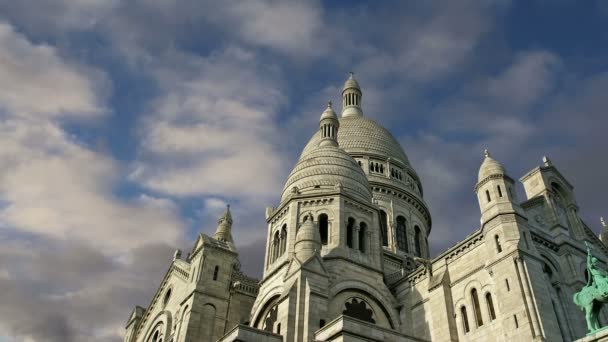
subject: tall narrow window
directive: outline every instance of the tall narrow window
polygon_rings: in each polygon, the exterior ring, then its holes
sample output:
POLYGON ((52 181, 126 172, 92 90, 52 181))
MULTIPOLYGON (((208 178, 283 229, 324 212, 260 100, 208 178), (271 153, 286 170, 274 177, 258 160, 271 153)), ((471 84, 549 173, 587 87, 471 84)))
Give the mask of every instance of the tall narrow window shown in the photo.
POLYGON ((467 314, 466 307, 464 306, 462 306, 460 310, 461 312, 461 316, 463 327, 464 332, 465 334, 469 332, 470 331, 467 314))
POLYGON ((279 322, 277 325, 277 334, 279 334, 280 336, 281 332, 281 325, 279 322))
POLYGON ((285 223, 282 227, 281 231, 280 242, 280 254, 283 255, 286 249, 287 237, 287 226, 285 223))
POLYGON ((488 190, 486 190, 486 195, 488 203, 489 202, 491 202, 491 199, 490 194, 488 190))
POLYGON ((472 301, 474 312, 475 317, 477 325, 477 326, 481 326, 483 325, 483 321, 481 312, 479 302, 477 291, 476 289, 472 289, 471 292, 472 301))
POLYGON ((417 226, 415 226, 415 235, 414 239, 415 245, 415 252, 418 257, 421 257, 422 255, 421 244, 421 231, 419 227, 417 226))
POLYGON ((348 220, 347 231, 347 246, 350 248, 354 247, 353 246, 353 233, 355 221, 353 218, 349 218, 348 220))
POLYGON ((321 240, 322 245, 327 245, 328 243, 328 216, 325 214, 321 214, 318 219, 319 225, 319 232, 321 240))
POLYGON ((359 237, 359 250, 364 253, 366 252, 366 233, 367 227, 365 223, 361 221, 360 225, 359 234, 358 239, 359 237))
POLYGON ((497 253, 501 253, 502 251, 502 247, 500 242, 500 238, 499 235, 495 235, 494 240, 495 238, 495 242, 497 253))
POLYGON ((380 214, 380 225, 382 237, 382 245, 384 246, 388 246, 388 236, 387 219, 387 215, 385 211, 381 209, 380 214))
POLYGON ((497 189, 498 191, 499 197, 503 197, 502 191, 500 185, 497 185, 497 189))
POLYGON ((486 301, 488 308, 489 315, 491 320, 495 320, 496 318, 495 310, 494 307, 492 297, 490 293, 487 293, 485 297, 486 297, 486 301))
POLYGON ((276 231, 274 235, 273 242, 273 258, 272 262, 274 262, 279 257, 280 239, 279 231, 276 231))
POLYGON ((516 315, 512 316, 514 317, 515 328, 518 328, 519 326, 518 322, 517 317, 516 315))
POLYGON ((396 222, 397 220, 396 229, 396 236, 398 249, 405 252, 409 252, 408 249, 407 233, 406 220, 403 216, 398 216, 396 222))
POLYGON ((510 291, 510 287, 509 280, 507 279, 505 279, 505 282, 506 288, 508 292, 510 291))
POLYGON ((215 266, 213 276, 213 280, 216 281, 218 277, 219 270, 219 266, 215 266))

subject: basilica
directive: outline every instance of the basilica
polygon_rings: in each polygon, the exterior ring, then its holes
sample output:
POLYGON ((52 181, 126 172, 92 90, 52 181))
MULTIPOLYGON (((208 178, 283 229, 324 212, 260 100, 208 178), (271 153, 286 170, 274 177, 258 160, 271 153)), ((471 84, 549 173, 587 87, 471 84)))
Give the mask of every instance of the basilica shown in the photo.
MULTIPOLYGON (((487 151, 481 157, 477 183, 471 185, 471 201, 477 200, 480 210, 480 226, 470 228, 470 235, 433 258, 429 253, 428 236, 433 233, 431 212, 424 199, 424 186, 403 149, 389 131, 365 115, 362 107, 363 91, 351 74, 343 86, 340 117, 330 103, 320 116, 319 127, 306 145, 287 179, 277 204, 266 209, 267 235, 262 280, 253 278, 240 271, 239 253, 231 232, 233 220, 229 207, 220 218, 214 236, 199 234, 190 252, 183 256, 179 249, 148 306, 134 308, 126 324, 125 342, 187 342, 236 341, 259 342, 297 341, 513 341, 604 341, 586 334, 585 314, 573 303, 572 296, 588 283, 586 242, 604 268, 608 259, 608 227, 604 222, 599 238, 580 217, 573 186, 548 158, 519 178, 527 198, 518 199, 515 181, 504 166, 487 151)), ((599 322, 608 323, 608 315, 602 311, 599 322)))

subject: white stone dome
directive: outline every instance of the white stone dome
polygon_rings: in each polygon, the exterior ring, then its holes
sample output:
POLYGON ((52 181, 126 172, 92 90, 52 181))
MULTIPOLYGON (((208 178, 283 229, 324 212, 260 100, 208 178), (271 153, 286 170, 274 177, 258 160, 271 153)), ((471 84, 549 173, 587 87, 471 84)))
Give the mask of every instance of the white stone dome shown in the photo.
MULTIPOLYGON (((339 119, 340 124, 340 128, 338 132, 338 143, 341 148, 350 154, 362 153, 368 155, 376 155, 382 159, 391 158, 409 166, 409 161, 405 153, 400 145, 390 132, 371 119, 361 116, 348 116, 339 119)), ((312 137, 301 154, 301 158, 317 147, 320 137, 320 133, 316 132, 312 137)))
POLYGON ((488 177, 494 175, 506 175, 505 169, 499 162, 492 158, 486 149, 485 154, 485 158, 483 162, 480 167, 478 175, 478 182, 482 181, 488 177))
POLYGON ((338 147, 334 146, 318 146, 318 140, 317 139, 313 150, 312 146, 305 155, 302 155, 290 174, 284 187, 280 202, 286 201, 293 193, 312 194, 321 194, 329 191, 334 191, 339 187, 346 193, 366 202, 371 202, 372 196, 367 178, 358 163, 347 153, 338 147))

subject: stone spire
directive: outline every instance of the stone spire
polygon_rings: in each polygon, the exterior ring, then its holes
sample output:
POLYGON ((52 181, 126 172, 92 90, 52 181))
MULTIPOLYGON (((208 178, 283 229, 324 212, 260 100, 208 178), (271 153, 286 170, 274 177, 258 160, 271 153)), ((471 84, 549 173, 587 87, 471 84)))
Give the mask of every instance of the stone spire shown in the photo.
POLYGON ((484 159, 480 167, 478 174, 478 181, 475 188, 482 216, 481 221, 482 225, 498 215, 503 214, 510 214, 521 211, 521 207, 517 204, 514 191, 513 190, 515 185, 513 180, 509 177, 503 165, 492 157, 489 151, 485 148, 484 153, 484 159))
POLYGON ((361 103, 362 93, 361 89, 358 83, 354 78, 353 72, 350 72, 350 75, 344 85, 342 93, 342 102, 343 108, 342 113, 342 117, 355 116, 362 116, 363 114, 361 107, 361 103))
POLYGON ((225 242, 233 246, 234 244, 231 233, 231 229, 233 221, 230 210, 230 205, 228 205, 223 215, 219 218, 218 222, 218 226, 214 235, 213 238, 217 240, 225 242))
POLYGON ((602 226, 601 229, 599 236, 599 238, 604 244, 608 246, 608 224, 605 222, 604 217, 600 217, 600 221, 602 226))
POLYGON ((485 149, 484 154, 485 158, 480 167, 478 175, 478 182, 482 182, 484 180, 488 177, 494 175, 505 175, 506 172, 502 164, 495 160, 487 149, 485 149))
POLYGON ((313 220, 313 215, 310 213, 305 216, 305 220, 301 225, 296 235, 296 239, 294 247, 296 258, 303 263, 316 254, 321 248, 320 236, 317 228, 313 220))
POLYGON ((333 110, 331 101, 329 101, 326 110, 322 114, 320 120, 320 130, 321 138, 319 142, 319 146, 338 146, 337 137, 339 127, 339 123, 338 118, 336 114, 333 110))

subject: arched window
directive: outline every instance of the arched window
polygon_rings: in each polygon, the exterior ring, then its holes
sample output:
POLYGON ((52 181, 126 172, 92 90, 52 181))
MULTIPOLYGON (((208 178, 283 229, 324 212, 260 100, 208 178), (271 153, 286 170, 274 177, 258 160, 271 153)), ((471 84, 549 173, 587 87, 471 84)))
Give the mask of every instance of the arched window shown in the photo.
POLYGON ((470 330, 466 308, 465 306, 462 306, 460 310, 461 314, 461 317, 463 326, 463 330, 465 334, 469 332, 470 330))
POLYGON ((172 293, 172 289, 170 287, 166 292, 164 297, 163 300, 163 305, 166 305, 168 302, 170 298, 172 293))
POLYGON ((396 235, 397 245, 398 249, 405 252, 409 252, 408 247, 407 234, 406 219, 402 216, 398 216, 396 222, 397 220, 396 229, 396 235))
POLYGON ((152 342, 157 342, 159 339, 159 331, 157 330, 154 334, 152 338, 152 342))
POLYGON ((483 321, 481 312, 479 302, 477 291, 476 289, 472 289, 471 292, 472 301, 476 322, 478 327, 483 325, 483 321))
POLYGON ((281 231, 280 242, 280 254, 283 255, 286 249, 287 237, 287 226, 285 223, 282 227, 281 231))
POLYGON ((492 297, 490 293, 486 293, 486 295, 485 296, 489 314, 491 320, 495 320, 496 318, 495 310, 494 307, 492 297))
POLYGON ((500 185, 497 185, 497 189, 498 191, 499 197, 503 197, 502 191, 500 185))
POLYGON ((273 258, 272 262, 274 262, 277 258, 278 260, 279 254, 280 240, 279 231, 276 231, 274 235, 273 244, 273 258))
POLYGON ((486 190, 486 195, 488 203, 489 202, 491 202, 491 199, 490 194, 488 190, 486 190))
POLYGON ((353 218, 349 218, 348 220, 347 229, 347 245, 349 248, 353 248, 353 233, 355 221, 353 218))
POLYGON ((384 169, 383 165, 380 165, 380 173, 384 173, 384 169))
POLYGON ((380 225, 382 237, 382 245, 384 246, 388 246, 388 234, 387 219, 387 215, 385 211, 381 209, 380 214, 380 225))
POLYGON ((281 325, 279 322, 277 325, 277 334, 280 335, 281 333, 281 325))
POLYGON ((495 242, 497 253, 501 253, 502 251, 502 247, 500 242, 500 238, 499 235, 495 235, 494 240, 495 238, 495 242))
POLYGON ((359 234, 358 239, 359 237, 359 250, 364 253, 366 252, 366 235, 367 227, 365 223, 361 221, 360 225, 359 234))
POLYGON ((414 238, 415 246, 415 252, 418 257, 420 257, 422 256, 421 249, 421 231, 419 227, 417 226, 415 226, 415 234, 414 238))
POLYGON ((325 326, 326 322, 324 319, 321 319, 319 322, 319 328, 323 328, 325 326))
POLYGON ((326 214, 322 214, 318 216, 319 228, 319 232, 321 240, 322 245, 327 245, 328 243, 328 217, 326 214))
POLYGON ((213 280, 216 281, 218 277, 219 270, 219 266, 215 266, 213 276, 213 280))

